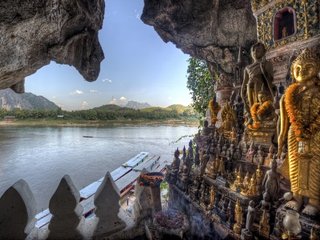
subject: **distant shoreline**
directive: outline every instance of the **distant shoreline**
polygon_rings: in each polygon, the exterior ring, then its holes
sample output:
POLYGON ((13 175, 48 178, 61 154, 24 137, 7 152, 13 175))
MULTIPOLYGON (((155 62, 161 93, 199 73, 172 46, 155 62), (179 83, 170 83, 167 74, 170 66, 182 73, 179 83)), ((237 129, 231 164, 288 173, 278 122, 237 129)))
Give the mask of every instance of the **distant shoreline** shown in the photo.
POLYGON ((11 126, 17 126, 26 127, 30 126, 37 127, 97 127, 120 126, 157 126, 161 125, 176 126, 185 126, 196 127, 200 124, 198 120, 177 120, 173 119, 163 120, 67 120, 59 119, 55 120, 51 119, 37 119, 35 120, 15 120, 7 122, 3 120, 0 120, 0 128, 11 126))

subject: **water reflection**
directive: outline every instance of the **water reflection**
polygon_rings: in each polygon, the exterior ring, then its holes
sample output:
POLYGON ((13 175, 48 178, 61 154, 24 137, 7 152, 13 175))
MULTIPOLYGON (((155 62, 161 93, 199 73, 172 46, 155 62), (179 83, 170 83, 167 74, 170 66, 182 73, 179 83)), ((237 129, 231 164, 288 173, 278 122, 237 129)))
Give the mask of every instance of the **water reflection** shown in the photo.
POLYGON ((111 171, 127 160, 141 151, 145 151, 159 155, 163 158, 168 159, 172 159, 173 153, 176 147, 182 147, 188 143, 189 138, 183 139, 177 143, 171 143, 185 135, 191 135, 197 133, 197 128, 180 126, 175 127, 169 126, 148 126, 146 127, 120 127, 98 128, 77 128, 73 127, 47 128, 24 127, 17 128, 13 127, 0 129, 0 196, 9 187, 21 178, 27 181, 35 196, 39 210, 47 207, 49 198, 52 195, 60 180, 65 174, 69 174, 78 189, 83 187, 105 175, 106 171, 111 171), (92 138, 85 138, 82 136, 92 136, 92 138))

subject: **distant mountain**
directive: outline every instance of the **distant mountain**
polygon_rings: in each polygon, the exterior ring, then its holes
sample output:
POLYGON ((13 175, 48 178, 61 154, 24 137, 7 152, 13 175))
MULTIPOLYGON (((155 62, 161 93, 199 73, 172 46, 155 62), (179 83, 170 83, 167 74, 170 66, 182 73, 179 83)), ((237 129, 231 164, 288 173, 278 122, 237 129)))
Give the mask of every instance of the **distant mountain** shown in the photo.
POLYGON ((128 108, 137 109, 142 109, 151 107, 152 106, 147 103, 142 103, 135 101, 128 101, 128 102, 124 107, 128 108))
POLYGON ((43 110, 56 110, 60 108, 54 103, 50 101, 42 96, 38 96, 31 93, 27 93, 19 94, 16 93, 10 89, 6 89, 4 90, 0 90, 0 108, 8 110, 11 110, 16 108, 21 109, 36 110, 34 109, 43 110))
POLYGON ((107 105, 103 105, 99 107, 93 108, 93 110, 109 111, 115 111, 124 109, 124 108, 118 105, 112 104, 105 104, 107 105))
POLYGON ((169 110, 173 110, 177 111, 180 114, 187 111, 193 111, 193 108, 189 106, 185 106, 180 104, 173 104, 175 105, 171 105, 165 108, 169 110))

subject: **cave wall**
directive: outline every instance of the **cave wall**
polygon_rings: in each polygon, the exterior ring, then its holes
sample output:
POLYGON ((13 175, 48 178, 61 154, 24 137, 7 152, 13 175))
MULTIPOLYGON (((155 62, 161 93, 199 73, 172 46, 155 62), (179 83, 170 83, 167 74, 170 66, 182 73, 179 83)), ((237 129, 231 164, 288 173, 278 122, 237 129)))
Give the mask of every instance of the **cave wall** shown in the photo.
MULTIPOLYGON (((98 32, 102 27, 105 5, 103 0, 2 0, 0 6, 0 89, 7 88, 20 83, 22 84, 25 77, 33 73, 43 66, 49 64, 51 60, 63 64, 73 65, 87 81, 92 81, 98 78, 100 70, 100 63, 104 59, 104 55, 98 39, 98 32)), ((16 91, 23 91, 23 86, 16 91)))
POLYGON ((184 52, 192 56, 206 60, 212 75, 221 75, 229 81, 233 81, 234 77, 234 70, 238 60, 239 47, 242 47, 241 56, 243 62, 250 62, 250 57, 249 50, 252 43, 256 41, 257 36, 256 29, 256 21, 252 13, 250 0, 164 0, 160 1, 156 0, 144 0, 145 4, 141 18, 143 22, 154 27, 155 30, 164 41, 173 43, 184 52))

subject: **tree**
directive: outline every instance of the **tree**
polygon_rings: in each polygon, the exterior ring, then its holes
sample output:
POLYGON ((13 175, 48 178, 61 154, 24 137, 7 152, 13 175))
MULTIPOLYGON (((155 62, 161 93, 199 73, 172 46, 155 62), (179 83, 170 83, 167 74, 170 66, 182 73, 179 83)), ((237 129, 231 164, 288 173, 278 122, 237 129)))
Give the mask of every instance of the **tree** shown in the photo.
POLYGON ((192 105, 197 112, 204 118, 208 105, 209 101, 215 96, 214 89, 213 79, 209 71, 207 64, 204 60, 193 58, 189 58, 189 63, 187 71, 187 86, 190 91, 191 96, 192 94, 193 103, 192 105))

